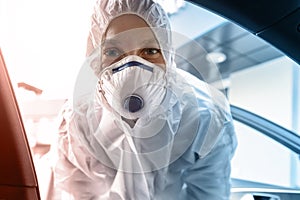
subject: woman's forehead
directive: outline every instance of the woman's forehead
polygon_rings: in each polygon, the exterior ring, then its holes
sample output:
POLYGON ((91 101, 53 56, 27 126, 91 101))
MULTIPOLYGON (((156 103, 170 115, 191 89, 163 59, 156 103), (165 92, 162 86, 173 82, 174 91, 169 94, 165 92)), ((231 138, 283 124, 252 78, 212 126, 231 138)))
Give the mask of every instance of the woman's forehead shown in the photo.
POLYGON ((134 29, 144 28, 148 27, 149 29, 149 26, 145 20, 137 15, 133 14, 123 14, 113 19, 109 24, 106 30, 105 36, 106 35, 115 35, 120 33, 126 31, 134 29))
POLYGON ((135 38, 133 39, 142 40, 154 40, 156 39, 154 34, 152 30, 146 22, 146 21, 137 15, 133 14, 124 14, 112 20, 108 26, 104 35, 104 40, 112 40, 110 39, 118 40, 120 41, 135 38))
POLYGON ((106 38, 105 37, 102 43, 102 46, 112 45, 113 46, 121 46, 119 45, 125 46, 136 45, 141 46, 158 45, 157 39, 156 38, 152 31, 148 28, 149 29, 142 29, 144 30, 138 29, 134 29, 123 32, 120 33, 115 35, 113 34, 108 34, 106 38))
POLYGON ((129 43, 134 43, 139 44, 142 46, 149 46, 157 44, 158 45, 157 39, 150 36, 151 37, 138 37, 138 38, 131 35, 128 35, 128 37, 117 37, 121 35, 118 35, 118 36, 110 38, 105 39, 102 43, 102 46, 116 46, 125 45, 129 45, 129 43))

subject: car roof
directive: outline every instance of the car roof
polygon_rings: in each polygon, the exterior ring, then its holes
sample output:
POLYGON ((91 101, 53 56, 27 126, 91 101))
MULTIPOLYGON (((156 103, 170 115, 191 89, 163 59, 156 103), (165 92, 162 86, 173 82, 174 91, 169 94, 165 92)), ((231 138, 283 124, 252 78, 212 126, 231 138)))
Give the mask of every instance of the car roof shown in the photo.
POLYGON ((246 0, 248 1, 232 0, 221 1, 217 0, 188 0, 191 2, 199 6, 207 9, 237 24, 268 42, 272 44, 292 59, 298 63, 300 63, 300 20, 300 0, 287 1, 281 0, 274 1, 272 0, 246 0))

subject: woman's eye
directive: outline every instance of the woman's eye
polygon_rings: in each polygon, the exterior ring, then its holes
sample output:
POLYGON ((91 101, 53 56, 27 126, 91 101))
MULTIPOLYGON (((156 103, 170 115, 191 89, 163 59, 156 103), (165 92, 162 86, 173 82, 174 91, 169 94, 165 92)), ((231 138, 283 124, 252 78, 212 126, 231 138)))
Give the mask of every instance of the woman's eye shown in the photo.
POLYGON ((104 55, 111 57, 120 57, 118 56, 122 55, 122 53, 119 49, 115 48, 109 48, 104 50, 104 55))
POLYGON ((160 54, 160 49, 154 48, 144 48, 142 53, 144 54, 142 55, 151 56, 155 55, 160 54))
POLYGON ((139 56, 148 61, 154 63, 164 63, 164 59, 162 54, 161 49, 157 48, 145 48, 140 52, 139 56))

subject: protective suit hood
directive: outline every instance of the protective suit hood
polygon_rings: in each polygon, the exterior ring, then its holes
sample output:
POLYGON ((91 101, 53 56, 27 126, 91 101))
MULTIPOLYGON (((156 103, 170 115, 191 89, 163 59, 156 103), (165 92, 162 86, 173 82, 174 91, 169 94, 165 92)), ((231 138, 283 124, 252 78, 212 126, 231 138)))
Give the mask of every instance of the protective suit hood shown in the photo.
POLYGON ((94 8, 94 12, 92 16, 92 21, 87 44, 87 56, 91 55, 93 51, 101 46, 105 32, 111 21, 119 16, 127 14, 131 14, 136 15, 142 18, 154 31, 163 52, 167 67, 167 71, 170 71, 170 68, 174 66, 174 54, 172 45, 171 28, 170 23, 168 17, 166 13, 159 4, 154 2, 151 0, 145 0, 141 1, 137 0, 98 0, 94 8))

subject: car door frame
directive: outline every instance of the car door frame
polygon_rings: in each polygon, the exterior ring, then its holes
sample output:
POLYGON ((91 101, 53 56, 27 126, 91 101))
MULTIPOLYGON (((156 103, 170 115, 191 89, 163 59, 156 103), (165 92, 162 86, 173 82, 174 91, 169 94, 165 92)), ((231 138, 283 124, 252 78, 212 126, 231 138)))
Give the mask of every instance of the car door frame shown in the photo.
MULTIPOLYGON (((236 106, 231 105, 231 110, 232 116, 234 120, 248 126, 269 137, 276 141, 297 154, 300 155, 300 136, 293 132, 277 124, 258 115, 236 106)), ((291 188, 278 186, 269 184, 265 184, 257 182, 244 180, 233 178, 232 181, 231 200, 241 199, 245 195, 251 195, 256 197, 254 199, 284 199, 294 200, 299 199, 300 195, 300 188, 291 188)))

